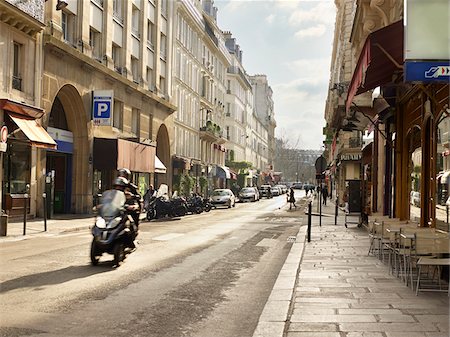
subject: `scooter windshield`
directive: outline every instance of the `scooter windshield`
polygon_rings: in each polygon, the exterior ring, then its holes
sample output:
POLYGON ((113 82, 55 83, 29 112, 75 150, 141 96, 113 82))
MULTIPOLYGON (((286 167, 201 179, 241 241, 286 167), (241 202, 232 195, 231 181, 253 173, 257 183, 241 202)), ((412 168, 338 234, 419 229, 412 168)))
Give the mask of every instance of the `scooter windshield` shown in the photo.
POLYGON ((101 207, 99 208, 100 214, 103 218, 116 217, 124 207, 126 199, 124 192, 117 190, 110 190, 103 192, 101 200, 101 207))

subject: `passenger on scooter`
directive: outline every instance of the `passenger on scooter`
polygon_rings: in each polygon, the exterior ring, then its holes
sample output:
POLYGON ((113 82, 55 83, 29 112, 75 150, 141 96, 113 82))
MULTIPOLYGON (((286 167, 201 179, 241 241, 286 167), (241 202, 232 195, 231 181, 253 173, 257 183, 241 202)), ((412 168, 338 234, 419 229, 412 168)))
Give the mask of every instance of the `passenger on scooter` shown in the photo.
POLYGON ((133 242, 132 243, 131 248, 135 248, 134 241, 136 237, 139 223, 136 219, 139 219, 140 207, 139 203, 136 199, 135 195, 130 191, 129 182, 126 178, 122 177, 117 177, 113 183, 114 189, 124 192, 126 198, 125 205, 127 212, 129 212, 136 226, 137 227, 131 226, 133 242))
POLYGON ((141 209, 141 197, 138 191, 138 187, 134 184, 131 181, 131 171, 127 168, 122 168, 118 170, 118 178, 121 177, 125 178, 127 182, 127 186, 132 195, 132 197, 136 202, 138 206, 139 206, 137 211, 131 214, 136 225, 138 226, 141 209))

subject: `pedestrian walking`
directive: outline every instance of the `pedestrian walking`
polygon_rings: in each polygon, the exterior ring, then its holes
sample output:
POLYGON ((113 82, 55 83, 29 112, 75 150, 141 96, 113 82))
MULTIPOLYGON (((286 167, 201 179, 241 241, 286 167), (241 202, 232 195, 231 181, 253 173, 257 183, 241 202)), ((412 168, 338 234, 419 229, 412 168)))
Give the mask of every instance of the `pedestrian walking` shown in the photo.
POLYGON ((326 204, 328 196, 328 189, 326 185, 322 187, 322 195, 323 203, 326 207, 326 204))
POLYGON ((294 191, 292 187, 291 186, 289 193, 289 198, 290 208, 289 208, 291 211, 293 205, 294 208, 296 208, 295 202, 294 191))

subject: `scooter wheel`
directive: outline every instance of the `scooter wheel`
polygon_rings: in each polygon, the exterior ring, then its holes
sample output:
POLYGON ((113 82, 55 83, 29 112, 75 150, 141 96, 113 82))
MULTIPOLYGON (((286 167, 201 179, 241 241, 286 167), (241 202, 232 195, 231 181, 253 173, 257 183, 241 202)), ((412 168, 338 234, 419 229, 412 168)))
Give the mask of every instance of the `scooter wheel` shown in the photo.
POLYGON ((146 215, 146 219, 149 221, 155 218, 155 212, 154 210, 151 210, 147 211, 146 215))
POLYGON ((204 208, 205 212, 207 212, 211 211, 211 207, 212 208, 210 204, 207 204, 204 208))
POLYGON ((90 255, 92 265, 96 266, 97 265, 99 261, 99 257, 95 242, 93 239, 91 246, 90 255))
POLYGON ((124 259, 125 258, 124 247, 122 243, 116 243, 113 250, 114 254, 114 265, 117 267, 119 267, 121 263, 124 259))

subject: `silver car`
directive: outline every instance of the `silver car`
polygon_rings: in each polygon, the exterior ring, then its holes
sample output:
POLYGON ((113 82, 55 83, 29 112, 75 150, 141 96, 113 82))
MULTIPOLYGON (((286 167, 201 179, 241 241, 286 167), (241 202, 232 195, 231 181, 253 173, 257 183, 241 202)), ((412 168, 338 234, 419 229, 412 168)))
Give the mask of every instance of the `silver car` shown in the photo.
POLYGON ((225 206, 229 208, 234 207, 235 207, 236 199, 234 193, 229 189, 215 189, 212 194, 211 197, 211 202, 214 207, 221 206, 225 206))
POLYGON ((259 199, 259 193, 256 187, 244 187, 239 191, 238 196, 240 202, 249 201, 258 201, 259 199))

